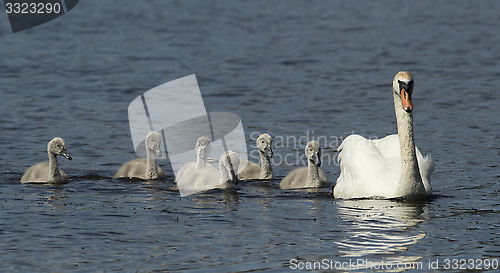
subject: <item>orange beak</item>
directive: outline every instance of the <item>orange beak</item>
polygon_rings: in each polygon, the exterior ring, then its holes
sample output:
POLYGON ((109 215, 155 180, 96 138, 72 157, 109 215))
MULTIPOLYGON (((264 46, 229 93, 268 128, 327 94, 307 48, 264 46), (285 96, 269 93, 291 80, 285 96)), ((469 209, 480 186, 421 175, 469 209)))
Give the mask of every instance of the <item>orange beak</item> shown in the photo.
POLYGON ((404 110, 409 113, 413 110, 413 104, 411 98, 411 93, 408 93, 405 89, 401 89, 401 94, 400 92, 402 104, 404 110))

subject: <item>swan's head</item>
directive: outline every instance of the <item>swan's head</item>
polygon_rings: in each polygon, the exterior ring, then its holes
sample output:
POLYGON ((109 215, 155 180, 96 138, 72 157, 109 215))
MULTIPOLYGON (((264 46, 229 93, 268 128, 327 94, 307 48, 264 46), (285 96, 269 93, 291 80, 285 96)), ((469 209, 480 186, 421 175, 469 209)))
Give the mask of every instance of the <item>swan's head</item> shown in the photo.
POLYGON ((201 159, 207 159, 209 154, 211 150, 210 139, 204 136, 203 136, 199 138, 198 139, 195 146, 195 147, 197 154, 198 155, 199 155, 201 159))
POLYGON ((399 71, 395 76, 393 80, 393 89, 394 93, 400 97, 401 99, 403 109, 409 114, 413 109, 412 96, 414 85, 414 81, 412 76, 410 72, 404 71, 399 71))
POLYGON ((257 147, 261 153, 269 157, 274 157, 274 155, 272 149, 272 138, 269 134, 265 133, 259 136, 256 142, 257 147))
POLYGON ((220 167, 221 169, 225 169, 229 175, 229 179, 236 185, 238 181, 237 174, 240 163, 240 159, 238 155, 235 152, 231 151, 225 151, 221 156, 219 160, 220 167))
POLYGON ((163 156, 162 155, 161 148, 161 134, 155 131, 151 131, 146 137, 146 149, 152 151, 159 157, 163 156))
POLYGON ((53 138, 48 144, 48 152, 49 152, 55 155, 60 155, 64 157, 69 160, 72 160, 72 158, 67 151, 65 142, 62 138, 58 137, 53 138))
POLYGON ((311 141, 306 145, 305 149, 305 153, 308 160, 310 161, 318 167, 322 166, 321 165, 321 149, 320 144, 316 141, 311 141))

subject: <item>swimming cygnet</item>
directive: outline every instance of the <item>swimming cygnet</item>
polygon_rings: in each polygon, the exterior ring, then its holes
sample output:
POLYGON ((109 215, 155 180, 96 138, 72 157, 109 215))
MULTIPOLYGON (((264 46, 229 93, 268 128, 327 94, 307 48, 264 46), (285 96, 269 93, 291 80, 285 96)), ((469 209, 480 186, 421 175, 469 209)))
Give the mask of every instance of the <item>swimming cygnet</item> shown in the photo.
MULTIPOLYGON (((184 165, 179 171, 176 176, 176 181, 181 180, 188 173, 207 167, 207 161, 209 154, 211 150, 211 146, 210 141, 208 137, 202 136, 196 141, 195 148, 197 156, 195 162, 190 162, 184 165)), ((209 164, 208 167, 212 167, 209 164)))
POLYGON ((272 138, 269 134, 265 133, 259 136, 256 142, 256 145, 259 151, 260 157, 260 166, 253 162, 248 161, 246 167, 239 173, 238 177, 240 180, 263 179, 273 179, 273 172, 272 167, 270 162, 270 158, 274 157, 272 149, 272 138))
POLYGON ((292 189, 307 188, 324 187, 329 186, 329 182, 325 176, 323 172, 319 167, 321 166, 321 147, 317 141, 310 141, 305 148, 305 152, 308 163, 308 167, 301 167, 296 169, 291 172, 281 181, 280 186, 281 189, 292 189))
POLYGON ((49 162, 42 162, 30 167, 24 174, 21 179, 21 183, 68 183, 69 181, 65 172, 61 170, 59 170, 58 166, 57 155, 61 155, 67 159, 72 161, 72 158, 67 151, 66 147, 65 142, 62 138, 56 137, 49 142, 47 147, 49 162))
POLYGON ((240 160, 237 154, 232 151, 227 151, 220 156, 219 163, 219 170, 209 167, 199 169, 195 169, 188 172, 179 180, 177 180, 177 185, 182 196, 201 192, 213 189, 229 189, 239 182, 235 173, 239 166, 240 160))
POLYGON ((160 149, 161 141, 161 135, 155 131, 151 131, 146 137, 145 145, 146 147, 147 158, 140 158, 132 160, 124 164, 112 178, 121 178, 125 177, 130 178, 138 178, 142 179, 149 180, 161 179, 165 177, 165 174, 157 164, 156 160, 156 156, 160 157, 162 156, 161 147, 160 149))

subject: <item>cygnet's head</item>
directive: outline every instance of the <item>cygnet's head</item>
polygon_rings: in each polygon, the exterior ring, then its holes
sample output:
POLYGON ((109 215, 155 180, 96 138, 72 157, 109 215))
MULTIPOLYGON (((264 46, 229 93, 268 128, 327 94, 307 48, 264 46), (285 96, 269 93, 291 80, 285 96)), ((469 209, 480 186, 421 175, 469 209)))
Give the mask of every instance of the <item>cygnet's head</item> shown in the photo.
POLYGON ((67 151, 65 142, 62 138, 58 137, 54 137, 48 144, 48 152, 49 152, 55 155, 61 155, 67 159, 70 160, 72 160, 72 158, 67 151))
POLYGON ((274 155, 272 149, 272 138, 269 134, 265 133, 259 136, 256 142, 256 145, 260 152, 261 153, 269 157, 274 157, 274 155))
POLYGON ((402 106, 403 110, 409 113, 413 110, 412 95, 414 86, 414 81, 412 76, 410 72, 404 71, 399 71, 395 76, 393 80, 393 92, 401 98, 402 106))
POLYGON ((195 147, 197 154, 198 155, 199 155, 201 159, 207 159, 209 154, 210 154, 211 148, 210 139, 204 136, 203 136, 199 138, 198 139, 195 146, 195 147))
POLYGON ((161 134, 155 131, 151 131, 146 137, 146 149, 152 151, 159 157, 163 156, 162 155, 161 148, 161 134))
POLYGON ((310 161, 318 167, 322 166, 321 165, 321 149, 320 144, 316 141, 311 141, 306 145, 305 149, 305 153, 308 160, 310 161))
POLYGON ((219 160, 220 168, 222 168, 226 169, 229 174, 229 178, 234 182, 237 183, 238 179, 237 178, 238 169, 240 164, 240 159, 238 155, 233 151, 225 151, 221 156, 219 160))

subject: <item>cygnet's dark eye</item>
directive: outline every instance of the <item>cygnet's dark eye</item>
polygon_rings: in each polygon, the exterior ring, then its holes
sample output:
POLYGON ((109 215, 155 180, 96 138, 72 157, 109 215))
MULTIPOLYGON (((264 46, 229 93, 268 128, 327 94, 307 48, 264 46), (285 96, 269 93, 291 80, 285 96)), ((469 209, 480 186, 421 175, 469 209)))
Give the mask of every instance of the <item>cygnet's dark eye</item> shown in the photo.
POLYGON ((61 145, 59 144, 57 144, 56 147, 61 148, 61 145))

